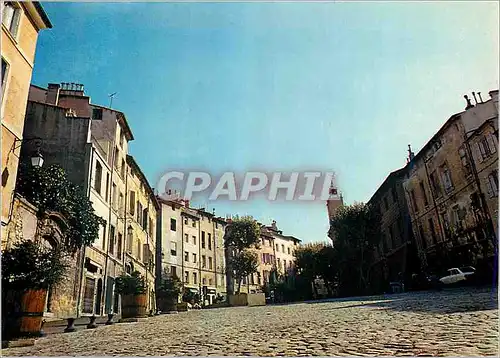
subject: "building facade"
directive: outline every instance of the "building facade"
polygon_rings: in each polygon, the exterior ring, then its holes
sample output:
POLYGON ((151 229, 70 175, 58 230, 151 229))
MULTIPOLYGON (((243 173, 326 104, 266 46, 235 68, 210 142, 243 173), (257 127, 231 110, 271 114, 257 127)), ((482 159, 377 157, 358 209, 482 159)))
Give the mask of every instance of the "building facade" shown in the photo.
POLYGON ((196 209, 189 207, 189 202, 177 198, 170 200, 158 198, 160 204, 159 223, 157 237, 158 252, 157 261, 157 276, 161 274, 169 274, 179 277, 182 281, 184 295, 190 292, 198 295, 204 305, 209 305, 214 303, 217 296, 223 297, 227 294, 225 278, 225 254, 223 241, 226 223, 223 219, 219 218, 203 209, 196 209))
MULTIPOLYGON (((70 180, 84 189, 93 205, 96 214, 105 221, 105 225, 100 229, 99 236, 93 244, 85 248, 84 252, 77 260, 80 275, 78 293, 76 299, 77 315, 103 315, 109 313, 120 313, 120 297, 115 292, 115 279, 124 272, 125 259, 131 257, 125 255, 125 236, 128 232, 126 203, 127 179, 130 172, 130 185, 140 181, 147 188, 145 178, 138 173, 138 167, 132 157, 127 163, 128 142, 134 139, 123 112, 92 104, 89 97, 85 95, 83 85, 64 83, 62 84, 50 84, 45 88, 31 85, 29 96, 24 133, 25 137, 36 136, 40 138, 40 149, 45 159, 45 165, 58 164, 64 168, 70 180)), ((22 146, 22 156, 28 156, 33 149, 30 143, 22 146)), ((146 229, 146 238, 137 239, 143 244, 147 244, 149 233, 146 229)), ((144 189, 143 196, 138 198, 151 198, 148 189, 144 189)), ((156 221, 156 210, 151 209, 149 217, 156 221)), ((150 272, 154 283, 154 268, 150 272)), ((143 204, 147 206, 149 201, 144 199, 143 204)), ((141 246, 141 261, 144 248, 141 246)))
MULTIPOLYGON (((126 233, 126 242, 124 254, 124 266, 125 272, 130 273, 137 271, 145 278, 148 304, 148 310, 156 311, 156 299, 155 294, 156 272, 155 268, 157 216, 160 208, 153 191, 141 169, 133 157, 127 154, 126 161, 126 194, 125 202, 127 203, 126 208, 120 211, 124 216, 124 225, 123 232, 126 233)), ((123 239, 120 233, 117 238, 117 245, 121 245, 123 239)), ((122 247, 117 247, 118 252, 122 247)))
MULTIPOLYGON (((488 159, 492 151, 496 151, 495 140, 491 135, 485 139, 487 146, 470 146, 471 142, 476 142, 481 136, 467 138, 472 133, 480 133, 483 124, 490 119, 498 117, 498 109, 493 95, 491 100, 478 102, 473 106, 467 98, 467 106, 465 111, 452 116, 420 151, 409 162, 408 178, 404 184, 406 195, 409 205, 412 227, 423 269, 430 272, 440 273, 449 267, 466 266, 486 261, 493 255, 495 236, 489 211, 483 200, 481 179, 476 174, 476 161, 488 159)), ((498 205, 498 195, 492 195, 490 199, 498 205)), ((483 178, 482 183, 486 185, 487 178, 483 178)), ((484 175, 489 175, 487 170, 483 170, 484 175)))
POLYGON ((411 219, 404 189, 404 183, 408 176, 408 166, 390 173, 371 198, 368 203, 380 212, 382 239, 375 251, 369 277, 371 288, 374 292, 384 292, 388 287, 390 282, 410 281, 412 274, 420 272, 420 267, 411 224, 411 219))
POLYGON ((31 138, 24 138, 23 134, 26 108, 34 63, 36 47, 39 31, 53 27, 41 5, 37 2, 24 2, 10 1, 2 3, 2 25, 1 54, 2 60, 1 105, 2 179, 1 200, 2 204, 1 221, 1 236, 4 237, 6 226, 11 222, 14 199, 14 192, 19 162, 21 144, 24 139, 28 140, 31 138))

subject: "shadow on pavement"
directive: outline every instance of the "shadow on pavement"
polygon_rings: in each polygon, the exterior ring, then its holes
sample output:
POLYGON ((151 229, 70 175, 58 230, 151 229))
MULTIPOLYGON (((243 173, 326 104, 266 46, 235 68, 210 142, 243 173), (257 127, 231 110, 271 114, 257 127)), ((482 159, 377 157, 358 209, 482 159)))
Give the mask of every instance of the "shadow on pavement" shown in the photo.
POLYGON ((440 291, 429 291, 411 292, 396 294, 336 299, 329 299, 303 302, 307 304, 326 303, 347 303, 351 302, 354 304, 325 307, 324 310, 336 310, 360 307, 374 307, 397 311, 405 311, 439 313, 444 314, 498 309, 498 293, 497 288, 487 287, 481 288, 462 288, 444 289, 440 291))

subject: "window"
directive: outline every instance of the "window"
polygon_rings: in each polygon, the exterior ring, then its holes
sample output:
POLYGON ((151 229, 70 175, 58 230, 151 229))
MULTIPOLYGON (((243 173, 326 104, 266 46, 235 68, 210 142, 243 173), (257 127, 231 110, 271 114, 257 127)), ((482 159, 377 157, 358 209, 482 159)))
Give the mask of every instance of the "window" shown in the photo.
POLYGON ((172 218, 171 217, 170 224, 170 230, 172 231, 176 231, 176 219, 172 218))
POLYGON ((94 183, 94 188, 99 195, 101 195, 101 191, 102 175, 102 166, 98 160, 96 162, 95 174, 94 183))
POLYGON ((151 218, 149 218, 149 236, 152 237, 154 236, 153 229, 153 222, 151 218))
POLYGON ((428 200, 425 189, 424 184, 425 183, 421 182, 419 183, 420 189, 420 190, 422 194, 424 201, 424 205, 427 206, 428 206, 428 200))
POLYGON ((192 236, 194 246, 195 245, 196 245, 197 242, 196 237, 197 236, 192 236))
POLYGON ((431 189, 435 196, 439 197, 441 194, 441 189, 438 178, 436 172, 437 171, 435 171, 430 174, 431 189))
POLYGON ((205 268, 206 266, 206 256, 204 255, 202 255, 202 268, 205 268))
POLYGON ((95 120, 102 120, 102 118, 103 110, 100 108, 93 108, 92 111, 92 119, 95 120))
POLYGON ((114 255, 114 250, 115 232, 115 228, 112 224, 110 227, 110 233, 109 244, 108 253, 112 255, 114 255))
POLYGON ((136 258, 140 260, 141 256, 141 244, 139 240, 137 243, 137 249, 136 258))
POLYGON ((121 176, 124 180, 125 176, 125 172, 126 166, 125 161, 126 160, 122 159, 121 168, 121 176))
POLYGON ((437 240, 435 230, 434 223, 432 218, 429 218, 428 223, 429 223, 429 227, 431 232, 432 243, 434 246, 437 242, 437 240))
POLYGON ((281 252, 285 253, 285 249, 284 244, 281 245, 281 249, 282 251, 281 252))
POLYGON ((112 186, 112 207, 115 208, 116 208, 117 203, 116 192, 116 184, 113 183, 112 186))
POLYGON ((478 149, 480 154, 480 161, 484 160, 485 159, 491 155, 491 152, 489 144, 486 136, 483 136, 479 141, 477 144, 478 149))
POLYGON ((5 26, 9 31, 14 38, 16 38, 19 26, 20 19, 21 13, 21 8, 13 2, 4 2, 2 21, 5 26))
POLYGON ((451 177, 451 174, 447 166, 447 164, 445 164, 441 166, 442 178, 443 184, 446 192, 448 192, 452 190, 453 189, 453 185, 451 177))
POLYGON ((414 190, 411 190, 410 193, 410 200, 414 211, 417 212, 418 212, 418 208, 416 199, 414 190))
POLYGON ((189 262, 189 254, 190 253, 186 252, 184 254, 184 260, 187 262, 189 262))
POLYGON ((202 280, 202 284, 205 285, 206 285, 206 278, 203 278, 202 280))
POLYGON ((211 250, 212 248, 211 239, 211 235, 210 233, 206 234, 208 235, 208 249, 211 250))
POLYGON ((467 156, 466 151, 464 148, 460 148, 458 153, 459 153, 460 158, 463 168, 465 175, 467 176, 471 174, 471 167, 467 156))
POLYGON ((176 252, 177 247, 177 243, 173 241, 171 243, 171 256, 177 256, 177 252, 176 252))
POLYGON ((488 175, 487 182, 487 193, 490 198, 496 196, 498 196, 498 172, 499 171, 495 170, 488 175))
POLYGON ((193 219, 192 226, 192 227, 196 227, 196 223, 193 219))
POLYGON ((3 102, 3 97, 6 86, 7 79, 10 66, 9 65, 3 57, 2 58, 2 64, 1 73, 2 77, 1 81, 2 95, 2 100, 3 102))
POLYGON ((120 259, 121 259, 122 255, 121 253, 122 251, 122 237, 123 237, 121 233, 119 233, 118 236, 117 244, 117 248, 116 257, 120 259))
POLYGON ((118 169, 119 161, 119 152, 118 148, 115 148, 114 161, 114 165, 116 169, 118 169))
POLYGON ((121 212, 124 208, 124 196, 120 191, 119 196, 119 211, 121 212))
POLYGON ((388 210, 389 206, 388 203, 387 196, 384 196, 383 200, 384 206, 384 210, 388 210))
POLYGON ((276 251, 279 252, 279 246, 280 245, 276 244, 276 251))
POLYGON ((110 175, 111 174, 107 173, 106 178, 106 187, 105 200, 108 201, 109 201, 109 189, 110 175))
POLYGON ((196 284, 197 284, 197 273, 195 272, 193 272, 193 283, 196 284))
POLYGON ((205 232, 203 231, 200 233, 202 234, 201 237, 201 242, 202 248, 205 248, 205 232))
POLYGON ((185 278, 185 283, 189 283, 189 272, 187 271, 185 271, 185 276, 184 280, 185 278))
POLYGON ((175 266, 171 266, 171 270, 170 270, 172 277, 177 277, 177 273, 176 268, 175 266))
POLYGON ((140 223, 142 222, 142 214, 143 212, 142 205, 138 200, 137 202, 137 222, 140 223))
POLYGON ((212 270, 213 267, 212 262, 212 257, 209 257, 208 260, 209 266, 209 270, 212 270))
POLYGON ((135 193, 134 191, 130 191, 129 194, 130 199, 129 204, 129 211, 131 215, 134 215, 135 213, 135 193))
POLYGON ((215 222, 215 228, 218 229, 218 224, 219 223, 215 222))
POLYGON ((291 254, 290 247, 287 248, 288 255, 290 255, 291 254))
POLYGON ((185 242, 188 243, 189 243, 189 235, 187 234, 185 234, 185 242))
POLYGON ((209 286, 212 286, 213 281, 210 277, 209 282, 209 286))
POLYGON ((197 261, 197 256, 194 252, 192 255, 193 257, 193 263, 196 263, 197 261))

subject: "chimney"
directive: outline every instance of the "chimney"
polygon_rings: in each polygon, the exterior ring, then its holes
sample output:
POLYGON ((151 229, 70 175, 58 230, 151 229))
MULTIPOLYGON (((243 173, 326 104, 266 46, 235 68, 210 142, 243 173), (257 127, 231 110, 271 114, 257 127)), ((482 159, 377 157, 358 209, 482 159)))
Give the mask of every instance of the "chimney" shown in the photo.
POLYGON ((473 97, 474 97, 475 102, 476 106, 478 103, 475 92, 472 92, 473 97))
POLYGON ((479 92, 477 93, 480 100, 480 103, 484 103, 481 95, 481 92, 479 92))
POLYGON ((500 91, 496 90, 493 90, 489 92, 489 94, 491 98, 494 102, 498 102, 498 92, 500 91))
POLYGON ((60 88, 60 84, 49 83, 48 86, 46 98, 46 103, 56 105, 58 104, 60 88))
POLYGON ((465 99, 467 104, 465 110, 467 110, 474 107, 471 103, 471 100, 467 97, 469 96, 465 95, 464 96, 465 99))
POLYGON ((408 144, 408 151, 409 155, 407 161, 408 162, 412 161, 413 160, 415 155, 414 154, 414 153, 411 148, 411 146, 412 145, 408 144))

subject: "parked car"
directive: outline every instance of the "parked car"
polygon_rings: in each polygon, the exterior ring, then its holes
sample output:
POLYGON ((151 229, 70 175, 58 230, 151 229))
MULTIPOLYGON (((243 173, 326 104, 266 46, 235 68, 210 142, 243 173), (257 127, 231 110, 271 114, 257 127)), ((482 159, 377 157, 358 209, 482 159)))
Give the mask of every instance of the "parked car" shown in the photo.
POLYGON ((440 282, 446 285, 450 285, 455 284, 464 283, 472 278, 475 273, 475 268, 470 266, 465 267, 457 268, 451 268, 447 270, 447 275, 439 279, 440 282))

